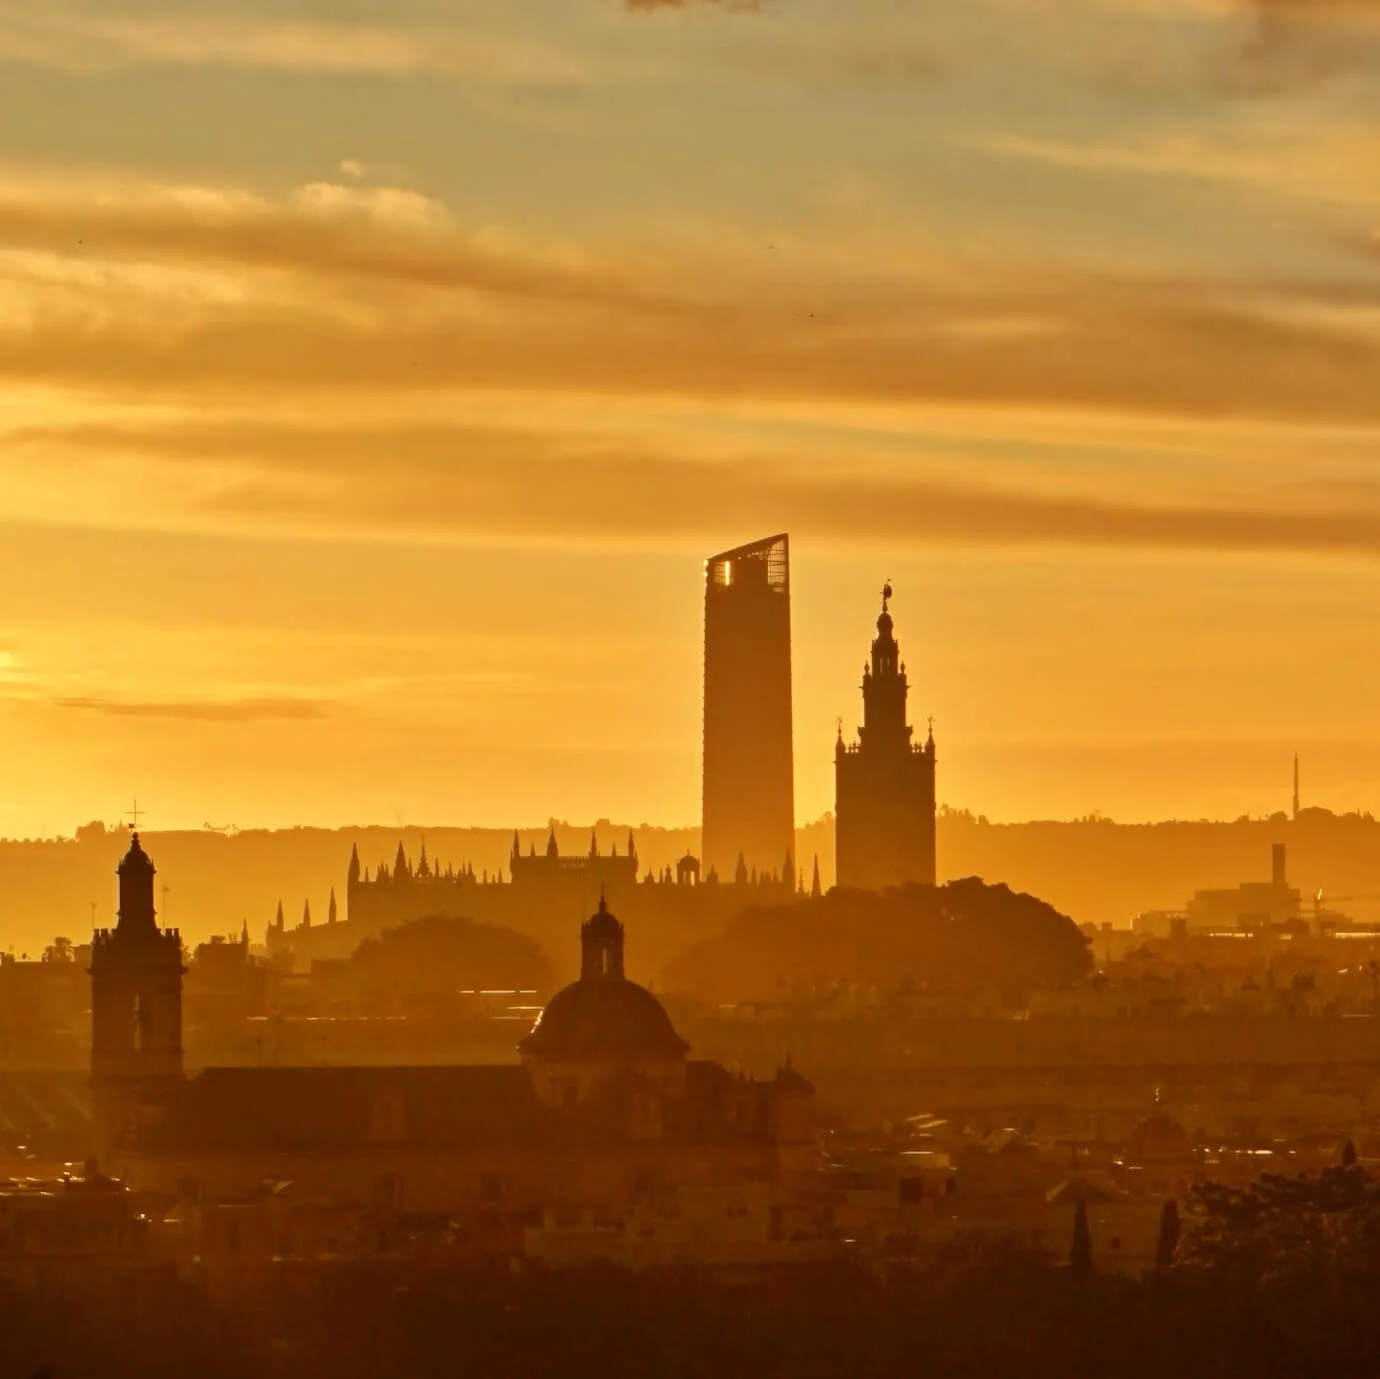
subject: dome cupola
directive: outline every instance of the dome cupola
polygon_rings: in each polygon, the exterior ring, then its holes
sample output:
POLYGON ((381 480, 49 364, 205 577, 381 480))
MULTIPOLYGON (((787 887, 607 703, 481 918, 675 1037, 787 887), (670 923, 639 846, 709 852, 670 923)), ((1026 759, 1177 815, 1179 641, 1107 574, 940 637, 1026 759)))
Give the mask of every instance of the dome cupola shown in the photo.
POLYGON ((626 978, 624 967, 624 928, 601 899, 598 911, 581 927, 582 966, 580 979, 559 991, 545 1008, 529 1035, 518 1046, 523 1056, 551 1062, 633 1065, 643 1063, 684 1062, 689 1046, 678 1036, 664 1007, 648 989, 626 978))

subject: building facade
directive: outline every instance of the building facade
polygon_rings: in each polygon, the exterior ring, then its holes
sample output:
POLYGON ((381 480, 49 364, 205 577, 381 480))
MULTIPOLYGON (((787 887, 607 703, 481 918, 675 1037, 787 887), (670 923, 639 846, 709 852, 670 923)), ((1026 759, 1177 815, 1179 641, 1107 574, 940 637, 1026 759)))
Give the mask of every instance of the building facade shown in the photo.
POLYGON ((742 862, 748 871, 793 873, 794 819, 789 544, 784 534, 714 556, 706 563, 702 831, 702 859, 706 872, 727 879, 742 862))
POLYGON ((845 743, 841 724, 836 749, 836 824, 837 882, 839 886, 877 890, 911 883, 936 884, 936 750, 932 727, 924 743, 915 743, 907 711, 909 686, 888 606, 893 593, 887 585, 870 660, 863 673, 864 722, 855 743, 845 743))

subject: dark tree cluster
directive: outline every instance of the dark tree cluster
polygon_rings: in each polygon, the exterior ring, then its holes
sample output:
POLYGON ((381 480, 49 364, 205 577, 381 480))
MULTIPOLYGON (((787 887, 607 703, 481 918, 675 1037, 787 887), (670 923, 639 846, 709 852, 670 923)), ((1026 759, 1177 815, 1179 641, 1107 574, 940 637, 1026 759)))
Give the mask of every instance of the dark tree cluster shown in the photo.
POLYGON ((1371 1278, 1380 1283, 1380 1181, 1370 1176, 1356 1161, 1350 1146, 1342 1164, 1312 1175, 1266 1175, 1245 1188, 1210 1184, 1193 1189, 1187 1204, 1188 1229, 1176 1253, 1176 1263, 1249 1288, 1323 1285, 1344 1287, 1350 1279, 1371 1278))
POLYGON ((376 992, 381 1001, 396 993, 444 993, 462 989, 528 989, 549 993, 554 983, 554 972, 546 953, 535 939, 502 926, 479 923, 464 918, 430 917, 402 925, 361 943, 349 961, 367 988, 376 992))
POLYGON ((822 897, 790 905, 748 909, 730 921, 721 935, 692 949, 667 974, 674 986, 718 999, 768 998, 782 989, 822 981, 878 982, 890 988, 906 983, 949 988, 994 987, 1005 988, 1068 984, 1090 973, 1092 962, 1087 938, 1071 919, 1035 897, 971 878, 935 887, 918 885, 875 892, 836 889, 822 897))

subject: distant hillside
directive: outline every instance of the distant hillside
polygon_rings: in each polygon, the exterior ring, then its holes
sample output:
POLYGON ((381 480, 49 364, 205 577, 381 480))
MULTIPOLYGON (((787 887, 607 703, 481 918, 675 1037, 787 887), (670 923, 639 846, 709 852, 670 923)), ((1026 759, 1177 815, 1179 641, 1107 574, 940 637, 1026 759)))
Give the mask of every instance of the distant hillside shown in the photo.
POLYGON ((1380 920, 1380 824, 1368 815, 1334 815, 1322 810, 1305 810, 1295 822, 1282 813, 1271 819, 1229 822, 1181 821, 1127 826, 1100 819, 994 825, 964 814, 948 813, 939 822, 939 866, 941 877, 981 876, 1039 896, 1080 922, 1107 922, 1122 925, 1144 910, 1181 908, 1196 889, 1233 887, 1243 880, 1269 880, 1271 844, 1287 844, 1289 880, 1309 897, 1321 888, 1332 905, 1361 919, 1380 920))
MULTIPOLYGON (((940 879, 978 876, 1040 897, 1080 922, 1123 923, 1142 909, 1179 908, 1194 889, 1269 877, 1270 843, 1288 843, 1290 879, 1307 893, 1321 887, 1338 907, 1363 918, 1380 919, 1380 826, 1368 817, 1306 811, 1297 822, 1286 819, 1120 825, 1103 820, 991 825, 969 815, 946 812, 939 822, 940 879)), ((415 858, 424 840, 432 859, 492 872, 506 866, 513 831, 488 829, 362 827, 339 830, 244 831, 229 837, 213 831, 151 832, 146 840, 168 894, 159 897, 165 921, 182 929, 189 941, 238 930, 244 920, 258 942, 280 899, 292 924, 309 898, 315 923, 325 921, 330 888, 335 886, 344 918, 344 883, 351 847, 357 843, 368 867, 393 858, 400 837, 415 858)), ((83 828, 79 840, 0 841, 0 948, 35 954, 57 934, 80 939, 96 924, 114 923, 116 864, 125 846, 124 835, 83 828)), ((661 868, 698 845, 698 830, 637 827, 634 832, 644 867, 661 868)), ((827 817, 798 831, 797 854, 808 884, 813 856, 818 852, 825 886, 833 882, 833 820, 827 817)), ((558 842, 565 853, 588 849, 591 825, 556 824, 558 842)), ((625 847, 629 825, 599 821, 599 847, 625 847)), ((545 845, 547 827, 521 831, 522 848, 545 845)))

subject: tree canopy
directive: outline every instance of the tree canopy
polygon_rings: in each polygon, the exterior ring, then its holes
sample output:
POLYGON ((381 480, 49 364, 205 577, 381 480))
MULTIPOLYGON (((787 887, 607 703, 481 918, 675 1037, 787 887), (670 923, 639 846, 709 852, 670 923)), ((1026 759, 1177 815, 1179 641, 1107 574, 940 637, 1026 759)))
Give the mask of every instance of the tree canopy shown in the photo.
POLYGON ((1186 1204, 1187 1226, 1175 1257, 1181 1266, 1209 1270, 1220 1280, 1254 1288, 1268 1284, 1335 1279, 1380 1270, 1380 1184, 1357 1163, 1329 1168, 1312 1175, 1267 1174, 1244 1188, 1208 1183, 1192 1189, 1186 1204))
POLYGON ((530 989, 549 993, 554 983, 554 972, 546 953, 535 939, 502 926, 477 923, 465 918, 431 917, 407 923, 361 943, 350 961, 378 988, 423 993, 461 989, 530 989))
POLYGON ((897 986, 907 983, 960 988, 1067 984, 1087 974, 1093 966, 1087 939, 1072 920, 1037 898, 971 877, 936 887, 913 885, 880 892, 836 889, 817 899, 745 910, 729 922, 720 935, 689 950, 666 974, 671 985, 717 999, 766 999, 801 983, 845 980, 897 986))

